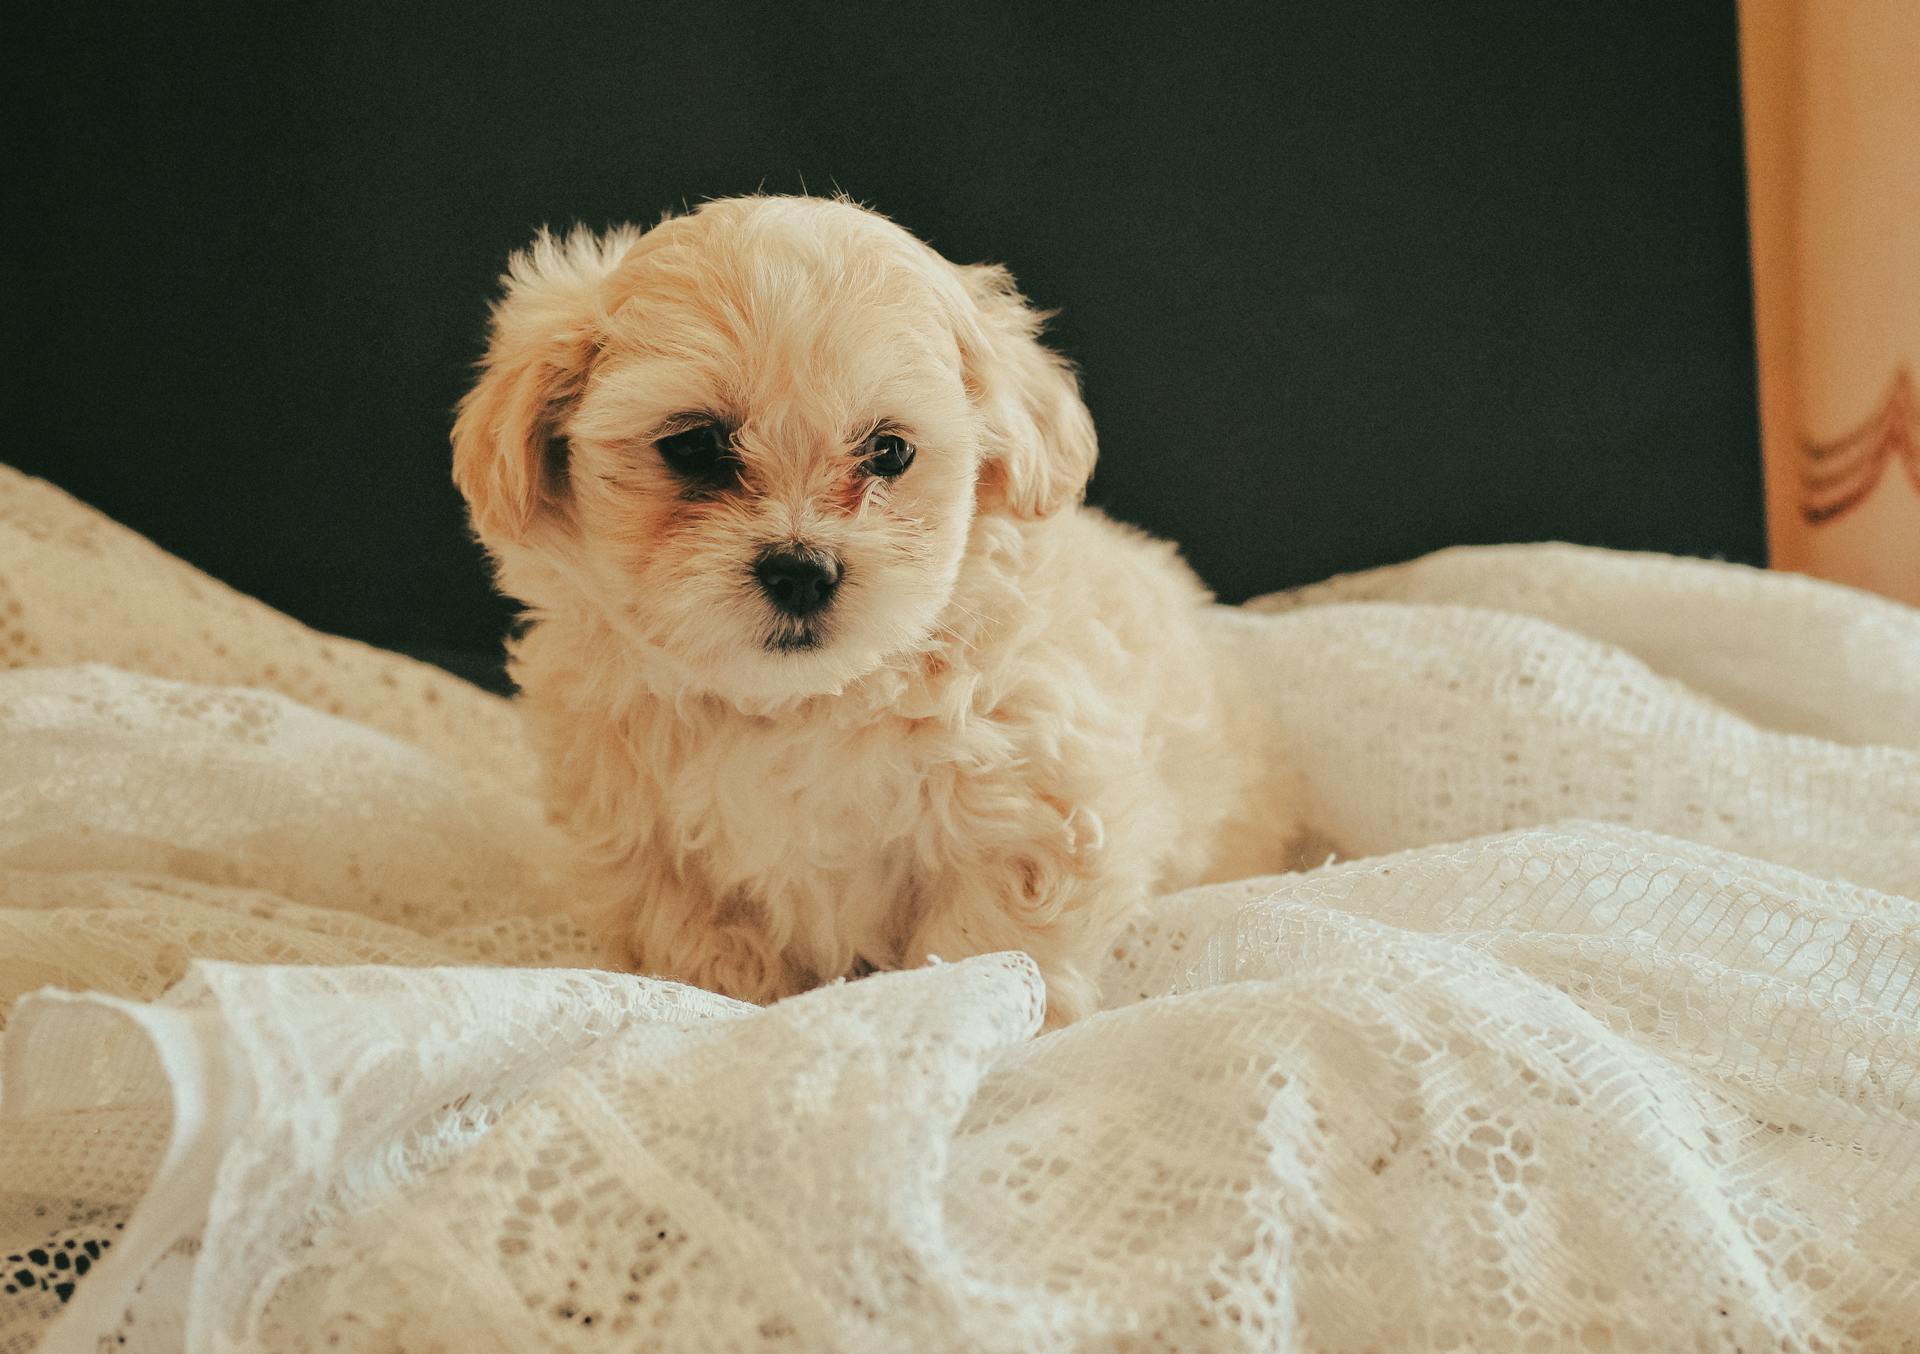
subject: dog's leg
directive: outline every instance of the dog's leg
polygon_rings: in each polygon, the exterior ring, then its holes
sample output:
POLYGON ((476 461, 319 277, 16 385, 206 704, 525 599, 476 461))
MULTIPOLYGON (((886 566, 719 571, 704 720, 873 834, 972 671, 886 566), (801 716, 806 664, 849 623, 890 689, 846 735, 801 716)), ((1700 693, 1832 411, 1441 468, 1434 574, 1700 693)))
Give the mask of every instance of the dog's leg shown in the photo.
POLYGON ((614 966, 637 973, 682 982, 737 999, 764 1004, 804 990, 816 981, 798 971, 771 940, 758 909, 753 905, 716 899, 700 880, 673 873, 627 865, 619 869, 583 873, 581 893, 586 902, 582 914, 614 966))
POLYGON ((1101 1005, 1097 985, 1091 976, 1100 948, 1145 898, 1144 888, 1102 853, 1062 857, 1018 852, 955 869, 923 891, 932 903, 903 952, 902 965, 915 966, 935 957, 949 961, 983 953, 1023 951, 1035 961, 1047 986, 1046 1028, 1057 1028, 1095 1013, 1101 1005))
POLYGON ((1098 989, 1076 960, 1069 956, 1072 949, 1057 932, 1039 931, 1020 925, 984 895, 955 899, 923 923, 908 946, 902 961, 909 967, 936 959, 951 961, 979 954, 1022 950, 1035 960, 1047 985, 1046 1029, 1055 1029, 1094 1013, 1099 1007, 1098 989))

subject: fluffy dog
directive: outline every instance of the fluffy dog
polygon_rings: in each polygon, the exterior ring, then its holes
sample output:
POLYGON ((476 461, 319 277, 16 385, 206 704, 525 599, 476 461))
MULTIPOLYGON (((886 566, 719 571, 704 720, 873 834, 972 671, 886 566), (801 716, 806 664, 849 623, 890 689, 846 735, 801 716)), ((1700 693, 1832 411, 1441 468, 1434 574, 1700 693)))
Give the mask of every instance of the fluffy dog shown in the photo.
POLYGON ((453 434, 454 474, 505 591, 525 604, 527 626, 511 647, 511 670, 543 756, 552 809, 571 837, 584 903, 631 968, 762 1002, 843 976, 998 950, 1025 950, 1044 973, 1053 1025, 1095 1009, 1094 965, 1123 920, 1156 890, 1280 863, 1286 825, 1236 821, 1234 807, 1254 800, 1260 755, 1228 717, 1235 699, 1217 607, 1174 550, 1079 504, 1097 454, 1095 432, 1070 366, 1038 341, 1041 321, 999 266, 955 266, 881 216, 842 201, 758 197, 717 201, 646 231, 543 235, 510 263, 478 382, 461 404, 453 434))

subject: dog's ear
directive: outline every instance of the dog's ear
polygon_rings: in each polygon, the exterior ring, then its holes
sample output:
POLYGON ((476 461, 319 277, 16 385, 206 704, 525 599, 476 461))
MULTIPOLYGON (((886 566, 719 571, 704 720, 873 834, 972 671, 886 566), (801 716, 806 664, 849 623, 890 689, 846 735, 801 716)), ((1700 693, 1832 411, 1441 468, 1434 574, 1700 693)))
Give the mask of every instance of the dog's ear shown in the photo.
POLYGON ((958 328, 968 390, 986 416, 987 434, 980 489, 983 508, 1002 507, 1021 517, 1043 517, 1079 500, 1092 473, 1097 453, 1097 438, 1072 365, 1038 340, 1047 315, 1033 309, 1019 292, 1009 272, 996 264, 956 268, 969 302, 970 316, 958 328))
POLYGON ((581 228, 561 240, 543 230, 530 247, 514 255, 502 280, 503 293, 492 309, 489 345, 476 384, 461 401, 452 433, 453 480, 469 504, 475 528, 486 539, 520 539, 544 506, 560 499, 566 491, 566 450, 559 432, 572 403, 582 391, 600 342, 606 308, 602 286, 638 237, 636 232, 622 227, 600 236, 581 228))

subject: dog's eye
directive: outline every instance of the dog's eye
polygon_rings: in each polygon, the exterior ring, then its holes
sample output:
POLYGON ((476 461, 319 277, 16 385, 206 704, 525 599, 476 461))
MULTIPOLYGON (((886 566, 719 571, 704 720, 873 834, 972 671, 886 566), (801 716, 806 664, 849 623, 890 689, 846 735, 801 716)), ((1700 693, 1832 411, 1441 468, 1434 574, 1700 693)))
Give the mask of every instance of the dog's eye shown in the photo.
POLYGON ((738 463, 733 451, 730 431, 717 422, 704 422, 661 438, 655 445, 663 460, 676 474, 703 485, 716 486, 730 483, 736 478, 738 463))
POLYGON ((880 433, 870 437, 863 449, 863 466, 867 473, 884 478, 894 478, 904 473, 915 459, 915 448, 898 434, 880 433))

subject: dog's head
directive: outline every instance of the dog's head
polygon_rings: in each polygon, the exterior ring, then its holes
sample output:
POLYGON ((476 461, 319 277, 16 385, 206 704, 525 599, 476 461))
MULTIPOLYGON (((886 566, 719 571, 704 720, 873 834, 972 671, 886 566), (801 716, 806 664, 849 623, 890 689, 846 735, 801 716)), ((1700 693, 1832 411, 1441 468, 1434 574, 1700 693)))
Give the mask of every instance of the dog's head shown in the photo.
POLYGON ((650 230, 540 238, 511 262, 479 381, 462 403, 454 431, 454 477, 509 589, 540 610, 594 606, 655 674, 678 687, 756 703, 831 691, 928 639, 946 608, 976 511, 1042 517, 1078 500, 1095 462, 1095 434, 1069 365, 1038 342, 1040 322, 1001 267, 956 267, 883 217, 841 201, 761 197, 718 201, 650 230))

